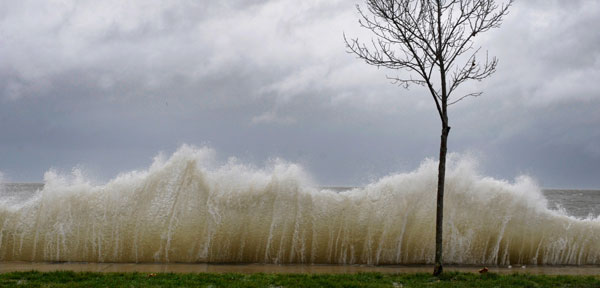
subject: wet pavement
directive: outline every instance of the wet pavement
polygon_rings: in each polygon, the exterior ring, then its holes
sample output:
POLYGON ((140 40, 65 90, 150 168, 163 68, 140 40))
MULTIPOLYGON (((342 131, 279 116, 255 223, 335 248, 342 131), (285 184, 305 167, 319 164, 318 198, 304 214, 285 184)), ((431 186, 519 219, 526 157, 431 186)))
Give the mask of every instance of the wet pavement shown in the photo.
MULTIPOLYGON (((354 265, 287 265, 265 264, 203 264, 171 263, 167 264, 157 263, 50 263, 28 262, 0 262, 0 273, 19 271, 29 271, 33 270, 45 272, 54 271, 74 271, 79 272, 83 271, 96 272, 132 272, 155 273, 316 273, 320 274, 327 273, 332 274, 369 272, 392 273, 429 273, 433 270, 433 266, 424 265, 412 266, 376 266, 354 265)), ((600 266, 516 266, 512 267, 488 267, 489 272, 502 274, 521 273, 556 275, 600 275, 600 266)), ((477 273, 483 266, 445 266, 445 271, 453 271, 477 273)))

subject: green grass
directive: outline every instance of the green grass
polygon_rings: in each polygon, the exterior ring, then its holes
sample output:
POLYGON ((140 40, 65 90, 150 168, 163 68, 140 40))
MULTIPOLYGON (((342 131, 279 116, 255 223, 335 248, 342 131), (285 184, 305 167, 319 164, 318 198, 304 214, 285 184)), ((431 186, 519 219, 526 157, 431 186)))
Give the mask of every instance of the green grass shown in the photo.
POLYGON ((32 272, 16 272, 0 274, 0 287, 274 287, 445 287, 595 287, 600 287, 600 276, 555 276, 520 274, 505 275, 489 274, 483 275, 453 272, 444 274, 438 278, 425 273, 413 274, 392 274, 370 273, 346 274, 223 274, 210 273, 190 274, 159 273, 152 277, 147 273, 127 273, 57 272, 32 272))

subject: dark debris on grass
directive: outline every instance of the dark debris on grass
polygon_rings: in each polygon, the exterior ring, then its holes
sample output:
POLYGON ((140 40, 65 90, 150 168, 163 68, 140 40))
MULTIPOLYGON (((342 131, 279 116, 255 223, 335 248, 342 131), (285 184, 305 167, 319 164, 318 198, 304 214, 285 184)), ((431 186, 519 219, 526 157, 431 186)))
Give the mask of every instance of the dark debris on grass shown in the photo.
POLYGON ((411 287, 585 287, 596 288, 600 287, 600 276, 552 276, 523 274, 501 275, 492 273, 478 274, 452 272, 443 274, 439 277, 434 277, 427 273, 404 274, 360 273, 354 274, 268 274, 264 273, 248 274, 242 274, 228 273, 224 274, 210 273, 188 274, 166 273, 104 273, 63 271, 55 272, 16 272, 0 274, 0 287, 274 287, 411 287))

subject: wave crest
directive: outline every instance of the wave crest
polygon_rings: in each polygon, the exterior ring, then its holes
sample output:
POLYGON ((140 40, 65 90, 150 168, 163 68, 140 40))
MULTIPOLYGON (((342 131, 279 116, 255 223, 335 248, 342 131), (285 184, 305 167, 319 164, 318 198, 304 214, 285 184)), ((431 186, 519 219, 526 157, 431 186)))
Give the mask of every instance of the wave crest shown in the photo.
MULTIPOLYGON (((51 171, 45 174, 45 187, 27 202, 19 204, 0 203, 0 260, 118 262, 319 263, 356 264, 412 264, 433 263, 434 254, 435 196, 437 184, 437 161, 427 159, 414 172, 391 175, 364 187, 341 192, 317 188, 300 166, 278 160, 262 169, 242 164, 233 159, 222 165, 217 166, 212 149, 184 146, 168 158, 159 156, 147 170, 122 174, 104 185, 93 185, 78 173, 68 178, 51 171)), ((444 262, 460 264, 600 264, 600 221, 596 219, 579 220, 558 211, 549 210, 540 188, 529 177, 520 177, 511 183, 480 176, 477 172, 475 160, 454 155, 449 158, 447 171, 444 224, 444 262)))

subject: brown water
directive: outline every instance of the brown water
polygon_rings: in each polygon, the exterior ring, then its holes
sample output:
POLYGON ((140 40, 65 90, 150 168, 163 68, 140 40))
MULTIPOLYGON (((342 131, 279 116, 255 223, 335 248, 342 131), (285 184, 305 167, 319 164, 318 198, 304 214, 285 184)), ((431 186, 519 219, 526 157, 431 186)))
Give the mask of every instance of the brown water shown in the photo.
MULTIPOLYGON (((20 195, 0 197, 0 261, 116 263, 228 263, 312 264, 371 265, 409 265, 432 264, 434 256, 435 196, 437 165, 435 161, 425 161, 416 171, 388 176, 363 187, 344 191, 316 188, 298 165, 282 163, 263 169, 231 163, 218 167, 207 164, 210 151, 183 147, 169 159, 156 161, 147 171, 124 174, 103 185, 92 185, 79 175, 70 178, 48 172, 43 188, 25 200, 20 195)), ((469 159, 449 159, 447 171, 444 234, 444 259, 448 264, 497 266, 544 265, 600 265, 600 220, 592 212, 568 213, 572 206, 593 203, 593 193, 579 193, 588 200, 562 203, 553 208, 543 191, 528 177, 520 177, 512 183, 480 176, 469 159)))

